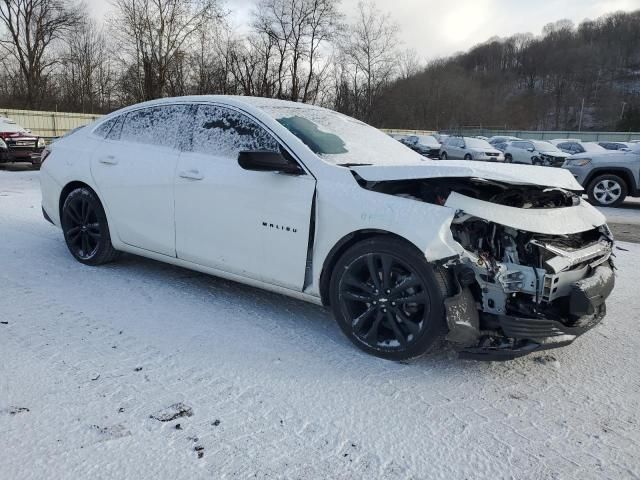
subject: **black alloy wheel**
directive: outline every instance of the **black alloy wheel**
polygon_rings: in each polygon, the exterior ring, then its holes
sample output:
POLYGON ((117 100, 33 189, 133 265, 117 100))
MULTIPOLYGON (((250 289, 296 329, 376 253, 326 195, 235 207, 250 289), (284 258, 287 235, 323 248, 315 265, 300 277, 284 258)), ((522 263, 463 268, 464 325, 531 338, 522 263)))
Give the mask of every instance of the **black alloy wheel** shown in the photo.
POLYGON ((62 208, 61 222, 66 243, 73 256, 82 263, 90 265, 98 265, 113 260, 116 254, 111 243, 110 235, 104 210, 94 192, 87 188, 80 188, 72 191, 67 197, 62 208))
POLYGON ((382 239, 360 243, 346 253, 338 263, 336 270, 340 272, 340 279, 334 275, 332 282, 332 305, 338 322, 351 341, 364 350, 375 355, 396 360, 410 358, 423 354, 439 337, 444 328, 443 292, 446 288, 443 273, 435 271, 418 252, 413 252, 413 247, 400 241, 382 239))

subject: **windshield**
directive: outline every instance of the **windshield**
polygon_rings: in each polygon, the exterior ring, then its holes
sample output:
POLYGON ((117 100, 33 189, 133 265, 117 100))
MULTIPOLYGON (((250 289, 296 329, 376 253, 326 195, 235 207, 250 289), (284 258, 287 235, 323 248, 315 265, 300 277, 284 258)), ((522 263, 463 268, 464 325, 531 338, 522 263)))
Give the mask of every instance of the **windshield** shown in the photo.
POLYGON ((299 106, 270 104, 272 105, 260 105, 261 109, 270 115, 305 144, 312 151, 325 161, 332 164, 341 165, 351 164, 394 165, 424 162, 422 157, 386 134, 364 123, 333 111, 301 104, 299 106))
POLYGON ((561 152, 556 146, 548 142, 544 141, 532 141, 533 144, 536 150, 540 151, 549 152, 561 152))
POLYGON ((465 145, 470 148, 492 149, 494 149, 494 147, 484 140, 473 138, 465 138, 465 145))

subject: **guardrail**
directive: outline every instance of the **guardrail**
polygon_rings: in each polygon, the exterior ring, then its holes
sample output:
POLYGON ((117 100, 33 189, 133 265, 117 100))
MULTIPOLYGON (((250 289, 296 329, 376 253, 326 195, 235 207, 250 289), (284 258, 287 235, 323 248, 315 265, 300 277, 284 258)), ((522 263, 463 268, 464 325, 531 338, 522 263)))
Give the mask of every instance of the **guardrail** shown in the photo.
POLYGON ((5 109, 0 108, 0 116, 8 117, 21 126, 32 131, 36 135, 48 139, 56 138, 63 135, 73 129, 91 123, 102 116, 98 114, 89 114, 58 112, 5 109))

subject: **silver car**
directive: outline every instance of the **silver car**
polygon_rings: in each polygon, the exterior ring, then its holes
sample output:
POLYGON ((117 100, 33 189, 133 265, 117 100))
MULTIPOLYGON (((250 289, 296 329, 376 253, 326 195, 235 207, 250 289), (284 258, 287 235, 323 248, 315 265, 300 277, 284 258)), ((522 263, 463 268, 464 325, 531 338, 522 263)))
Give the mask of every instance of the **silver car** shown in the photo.
POLYGON ((504 156, 502 152, 491 145, 485 140, 469 137, 449 137, 446 141, 442 143, 440 150, 440 156, 441 160, 454 159, 474 160, 483 161, 504 162, 504 156))
POLYGON ((544 166, 550 166, 561 167, 570 155, 560 150, 552 144, 546 141, 526 140, 511 141, 507 144, 504 153, 506 163, 517 163, 544 166))

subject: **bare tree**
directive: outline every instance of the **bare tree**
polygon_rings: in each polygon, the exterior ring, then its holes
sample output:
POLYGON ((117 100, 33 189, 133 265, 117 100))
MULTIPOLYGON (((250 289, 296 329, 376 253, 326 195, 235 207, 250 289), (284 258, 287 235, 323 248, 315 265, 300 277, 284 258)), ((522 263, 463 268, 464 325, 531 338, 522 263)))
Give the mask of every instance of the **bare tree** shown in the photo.
POLYGON ((389 84, 396 74, 398 69, 398 27, 393 22, 389 14, 382 13, 372 1, 358 3, 357 17, 350 28, 351 32, 346 39, 343 48, 343 58, 351 67, 351 73, 356 103, 355 114, 368 121, 372 120, 374 103, 384 87, 389 84))
POLYGON ((121 52, 122 61, 127 65, 128 77, 135 79, 135 87, 132 93, 139 100, 145 100, 167 96, 170 85, 168 76, 171 71, 180 73, 184 53, 197 36, 221 15, 218 0, 112 0, 117 14, 111 29, 122 44, 121 52))
POLYGON ((87 19, 76 28, 66 41, 66 46, 61 58, 62 68, 59 74, 59 81, 63 103, 83 112, 91 112, 109 110, 112 100, 111 91, 114 84, 114 70, 109 54, 106 37, 94 21, 87 19))
POLYGON ((50 54, 51 47, 66 33, 72 30, 81 20, 83 16, 82 6, 69 0, 1 0, 0 5, 0 25, 5 31, 0 42, 0 48, 5 54, 15 60, 26 94, 26 106, 33 109, 39 105, 47 79, 52 67, 58 62, 58 58, 50 54))
POLYGON ((341 16, 337 8, 337 0, 261 0, 254 13, 253 27, 257 35, 264 38, 261 43, 269 46, 270 64, 276 74, 276 97, 306 102, 314 100, 317 92, 318 75, 325 72, 321 54, 323 46, 333 40, 340 24, 341 16))

